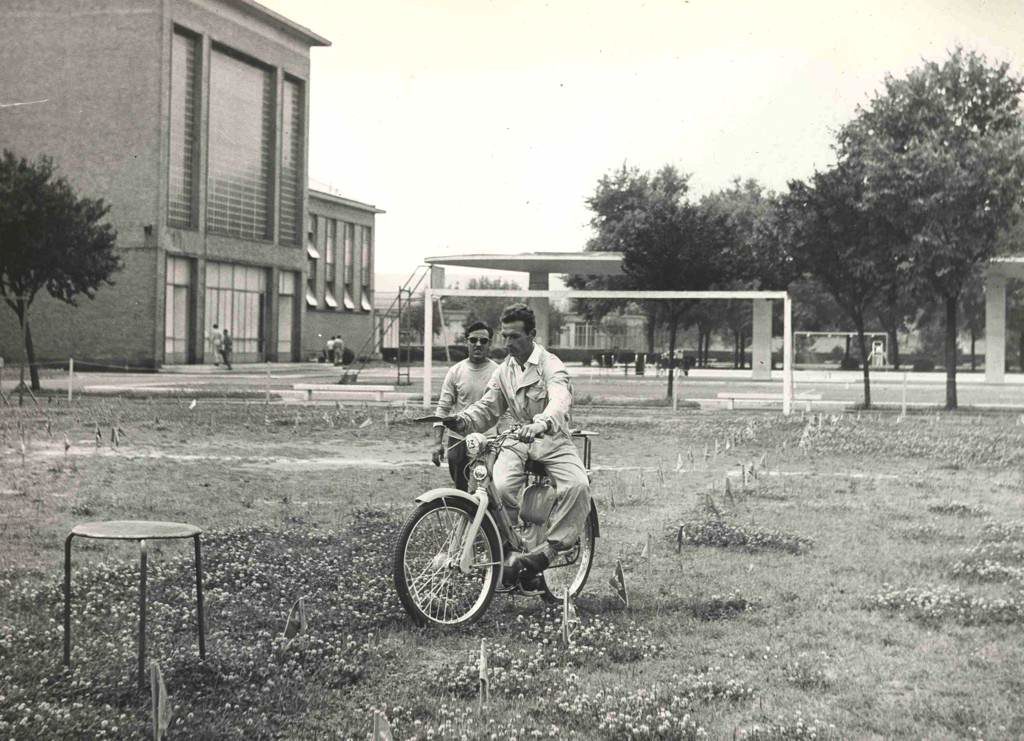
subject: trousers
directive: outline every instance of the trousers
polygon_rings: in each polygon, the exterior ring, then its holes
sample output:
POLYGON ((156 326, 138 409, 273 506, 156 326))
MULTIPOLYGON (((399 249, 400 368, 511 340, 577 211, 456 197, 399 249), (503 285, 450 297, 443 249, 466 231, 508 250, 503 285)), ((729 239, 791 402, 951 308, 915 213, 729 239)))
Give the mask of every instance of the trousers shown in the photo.
POLYGON ((568 438, 555 439, 545 438, 528 445, 521 442, 502 448, 493 467, 493 479, 496 490, 513 522, 518 515, 520 493, 526 480, 525 466, 527 459, 538 461, 544 465, 556 491, 555 501, 547 522, 547 547, 549 557, 553 557, 555 553, 569 549, 576 543, 582 531, 591 506, 589 481, 575 444, 568 438))

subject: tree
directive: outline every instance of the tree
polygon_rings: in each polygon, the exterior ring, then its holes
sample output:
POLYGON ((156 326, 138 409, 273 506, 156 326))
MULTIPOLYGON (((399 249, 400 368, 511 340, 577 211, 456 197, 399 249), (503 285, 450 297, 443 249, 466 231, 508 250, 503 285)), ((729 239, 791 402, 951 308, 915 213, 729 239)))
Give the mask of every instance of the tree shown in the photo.
MULTIPOLYGON (((586 203, 596 213, 591 223, 596 232, 588 248, 622 251, 626 282, 630 288, 650 290, 707 290, 727 277, 724 257, 728 252, 731 232, 724 217, 688 200, 688 177, 668 165, 652 175, 624 166, 611 175, 602 177, 594 194, 586 203)), ((661 315, 669 330, 669 357, 674 358, 677 333, 681 321, 693 301, 670 300, 661 302, 661 315)), ((675 371, 670 362, 667 393, 671 398, 675 371)))
POLYGON ((798 265, 817 279, 829 292, 853 324, 858 336, 864 387, 864 408, 871 407, 870 380, 865 324, 868 312, 878 301, 891 261, 892 236, 886 223, 873 219, 871 214, 860 207, 863 199, 864 180, 861 174, 848 165, 841 163, 832 169, 814 174, 809 183, 797 181, 790 183, 790 192, 785 206, 794 227, 791 249, 798 265))
POLYGON ((959 298, 973 270, 996 254, 1000 234, 1014 223, 1024 190, 1024 126, 1020 112, 1021 79, 1012 75, 1006 63, 990 65, 983 55, 957 49, 942 63, 928 62, 901 79, 886 78, 883 90, 839 132, 840 159, 857 163, 864 176, 864 206, 887 220, 906 236, 908 264, 916 281, 927 286, 943 302, 945 330, 946 408, 957 407, 956 375, 959 298))
POLYGON ((114 252, 117 233, 109 223, 102 223, 110 209, 101 199, 78 198, 65 177, 55 177, 55 169, 49 157, 40 157, 34 164, 5 149, 0 160, 0 295, 17 316, 23 334, 33 390, 40 388, 29 321, 29 311, 39 291, 43 289, 55 299, 74 306, 79 296, 94 298, 96 290, 104 283, 112 285, 111 276, 122 267, 120 259, 114 252))
MULTIPOLYGON (((741 180, 737 177, 730 187, 707 195, 701 201, 702 206, 723 217, 732 232, 727 255, 723 255, 728 279, 715 287, 726 290, 784 290, 797 276, 792 257, 788 252, 788 226, 784 219, 779 219, 778 197, 753 179, 741 180)), ((747 343, 750 338, 751 304, 747 301, 715 301, 708 309, 717 319, 716 324, 724 326, 732 333, 734 352, 734 367, 743 368, 747 343)))

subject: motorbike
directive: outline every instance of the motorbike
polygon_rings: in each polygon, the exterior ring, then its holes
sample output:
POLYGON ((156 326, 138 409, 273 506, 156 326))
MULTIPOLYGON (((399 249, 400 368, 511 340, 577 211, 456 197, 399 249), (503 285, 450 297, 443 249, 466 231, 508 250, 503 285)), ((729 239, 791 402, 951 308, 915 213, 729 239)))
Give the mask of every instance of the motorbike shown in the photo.
MULTIPOLYGON (((519 513, 512 522, 493 485, 493 465, 503 447, 518 440, 518 426, 493 436, 474 432, 466 435, 467 469, 471 492, 448 487, 434 488, 416 497, 417 506, 400 530, 394 556, 394 583, 404 609, 418 625, 452 626, 471 624, 485 613, 496 593, 525 594, 519 582, 506 586, 503 582, 505 564, 512 551, 526 552, 546 541, 546 522, 555 501, 556 491, 539 462, 527 461, 527 479, 519 495, 519 513)), ((572 599, 584 589, 592 566, 599 529, 597 510, 593 500, 579 540, 570 550, 560 553, 543 573, 544 588, 539 596, 549 603, 561 602, 566 593, 572 599)), ((584 465, 590 477, 591 439, 597 433, 574 429, 573 438, 582 441, 584 465)), ((428 416, 416 421, 439 422, 440 417, 428 416)))

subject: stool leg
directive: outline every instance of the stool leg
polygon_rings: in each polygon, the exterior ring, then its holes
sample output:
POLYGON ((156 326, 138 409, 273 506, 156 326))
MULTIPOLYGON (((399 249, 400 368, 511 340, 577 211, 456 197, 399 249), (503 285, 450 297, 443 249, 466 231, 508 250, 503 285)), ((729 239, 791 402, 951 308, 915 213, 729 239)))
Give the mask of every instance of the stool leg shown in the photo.
POLYGON ((65 541, 64 574, 64 614, 63 612, 64 632, 63 665, 70 666, 71 635, 71 619, 70 615, 71 601, 71 545, 74 534, 69 534, 65 541))
POLYGON ((140 558, 141 566, 139 608, 138 666, 138 680, 140 688, 145 688, 146 620, 147 561, 147 549, 145 540, 140 540, 140 558))
POLYGON ((197 610, 199 641, 199 647, 201 660, 205 660, 205 622, 202 577, 202 565, 200 539, 199 533, 194 536, 195 561, 196 581, 197 603, 197 610))

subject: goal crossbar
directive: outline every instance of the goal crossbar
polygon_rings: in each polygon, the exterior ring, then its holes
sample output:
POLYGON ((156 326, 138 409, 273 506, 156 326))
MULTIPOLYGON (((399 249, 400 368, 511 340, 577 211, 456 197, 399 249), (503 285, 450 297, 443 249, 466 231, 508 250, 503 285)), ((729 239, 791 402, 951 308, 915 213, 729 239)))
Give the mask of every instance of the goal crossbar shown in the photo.
POLYGON ((569 299, 689 300, 779 300, 783 302, 783 384, 782 395, 783 415, 791 415, 793 396, 793 348, 792 301, 787 291, 666 291, 497 289, 425 288, 424 293, 424 355, 423 378, 423 407, 430 407, 432 402, 433 300, 444 296, 569 299))

